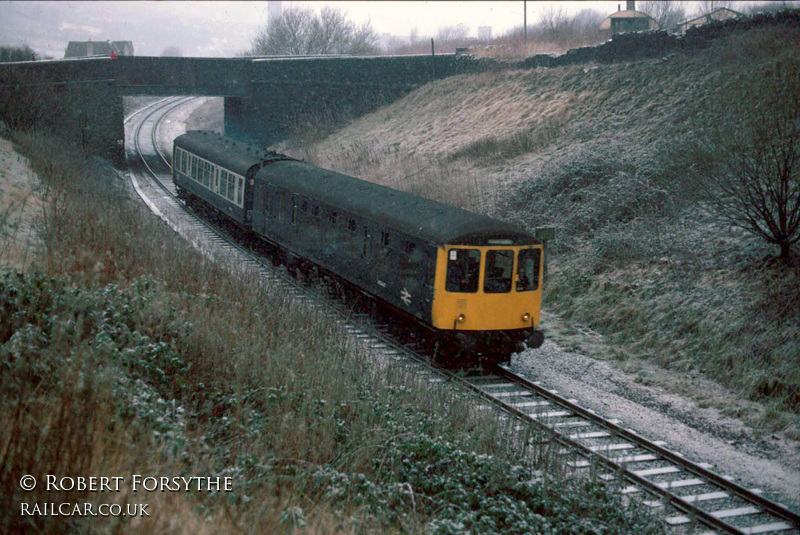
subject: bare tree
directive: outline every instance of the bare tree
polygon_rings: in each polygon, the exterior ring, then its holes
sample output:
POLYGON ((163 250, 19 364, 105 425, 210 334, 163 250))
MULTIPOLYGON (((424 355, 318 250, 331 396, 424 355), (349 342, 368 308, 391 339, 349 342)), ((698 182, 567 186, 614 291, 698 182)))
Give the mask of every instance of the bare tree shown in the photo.
POLYGON ((571 34, 570 19, 561 7, 557 8, 552 6, 548 6, 541 12, 537 26, 537 31, 544 40, 561 43, 567 38, 568 34, 571 34))
POLYGON ((599 28, 606 16, 598 11, 589 9, 583 9, 573 17, 573 27, 576 33, 584 38, 586 43, 590 43, 599 40, 600 33, 599 28))
POLYGON ((311 9, 291 8, 284 11, 281 18, 270 22, 266 27, 259 31, 252 41, 251 55, 309 55, 342 54, 358 55, 373 54, 377 52, 378 36, 369 23, 358 26, 347 18, 340 10, 325 6, 317 16, 311 9))
POLYGON ((587 9, 582 10, 576 15, 571 17, 560 7, 549 6, 541 12, 538 23, 534 26, 531 35, 534 40, 556 44, 564 48, 583 45, 599 41, 599 26, 605 17, 596 11, 587 9))
POLYGON ((670 1, 649 0, 640 3, 640 10, 654 19, 658 24, 660 29, 670 31, 686 18, 686 12, 684 6, 681 2, 670 1))
POLYGON ((791 247, 800 240, 800 66, 794 59, 790 59, 759 75, 758 80, 742 84, 727 98, 722 98, 716 114, 716 124, 700 143, 702 148, 695 156, 696 169, 705 180, 707 201, 722 216, 734 224, 780 247, 780 259, 787 259, 791 253, 791 247))
POLYGON ((469 29, 463 24, 459 24, 454 26, 444 26, 439 28, 435 37, 435 41, 439 43, 462 42, 467 40, 469 32, 469 29))

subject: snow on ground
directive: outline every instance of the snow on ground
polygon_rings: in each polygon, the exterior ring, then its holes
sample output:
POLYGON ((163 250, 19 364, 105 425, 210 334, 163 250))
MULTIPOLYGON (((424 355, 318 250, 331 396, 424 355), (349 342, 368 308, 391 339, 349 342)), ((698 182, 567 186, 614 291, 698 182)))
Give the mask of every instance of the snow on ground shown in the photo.
POLYGON ((23 270, 30 266, 36 251, 40 247, 36 226, 42 215, 42 207, 41 202, 34 192, 38 182, 36 175, 30 167, 26 158, 15 152, 13 145, 9 140, 0 138, 0 271, 23 270))

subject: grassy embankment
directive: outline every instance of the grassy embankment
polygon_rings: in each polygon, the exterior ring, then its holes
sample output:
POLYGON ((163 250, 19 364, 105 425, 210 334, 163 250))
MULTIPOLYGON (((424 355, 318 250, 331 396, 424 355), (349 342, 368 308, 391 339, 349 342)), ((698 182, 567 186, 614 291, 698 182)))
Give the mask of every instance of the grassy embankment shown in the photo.
POLYGON ((367 351, 317 311, 214 265, 184 243, 132 197, 122 179, 106 163, 81 156, 76 148, 37 134, 18 134, 15 139, 42 180, 37 189, 43 207, 39 224, 41 243, 32 268, 0 277, 0 414, 5 423, 0 430, 0 531, 189 533, 368 532, 583 532, 589 530, 623 533, 657 531, 641 512, 623 506, 588 477, 564 478, 550 444, 519 438, 513 427, 446 386, 430 384, 390 364, 375 365, 367 351), (148 503, 149 518, 25 518, 20 515, 21 503, 148 503), (233 492, 131 493, 132 474, 155 476, 232 476, 233 492), (47 492, 43 487, 43 475, 125 477, 119 492, 47 492), (41 483, 34 492, 23 493, 18 484, 23 474, 34 474, 41 483))
MULTIPOLYGON (((557 318, 544 325, 553 340, 616 360, 646 383, 657 382, 677 389, 672 372, 706 375, 741 393, 741 401, 720 408, 727 414, 745 418, 768 430, 785 429, 790 437, 800 438, 800 269, 767 260, 779 252, 764 242, 718 220, 701 204, 699 183, 688 155, 699 132, 719 119, 713 110, 726 107, 724 99, 738 83, 758 81, 763 71, 800 58, 800 30, 777 27, 742 32, 717 41, 702 52, 627 63, 465 75, 429 84, 375 113, 352 122, 326 139, 304 139, 309 145, 303 155, 314 163, 521 224, 525 227, 555 226, 558 237, 551 245, 545 308, 570 322, 586 324, 604 337, 582 338, 557 318)), ((716 402, 688 386, 684 387, 704 405, 716 402)))

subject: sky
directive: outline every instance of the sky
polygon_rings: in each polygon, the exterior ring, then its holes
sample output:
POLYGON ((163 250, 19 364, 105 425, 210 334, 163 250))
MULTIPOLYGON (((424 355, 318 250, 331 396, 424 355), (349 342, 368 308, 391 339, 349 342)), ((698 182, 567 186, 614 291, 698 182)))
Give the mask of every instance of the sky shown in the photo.
MULTIPOLYGON (((88 41, 129 40, 133 42, 136 55, 159 56, 168 47, 178 47, 184 56, 207 57, 230 57, 248 49, 253 36, 267 21, 267 2, 190 1, 186 2, 164 1, 93 1, 87 2, 65 1, 0 1, 0 45, 28 45, 42 55, 62 59, 68 40, 88 41)), ((440 27, 464 24, 475 37, 479 26, 492 26, 492 35, 496 37, 515 27, 522 27, 524 6, 526 5, 529 26, 537 21, 540 13, 552 7, 574 14, 583 9, 593 9, 607 15, 617 11, 619 4, 625 9, 625 0, 565 2, 511 1, 346 1, 312 2, 283 0, 282 7, 308 7, 317 10, 326 5, 332 5, 347 13, 350 19, 360 23, 369 21, 376 33, 407 37, 415 28, 420 36, 434 36, 440 27)))

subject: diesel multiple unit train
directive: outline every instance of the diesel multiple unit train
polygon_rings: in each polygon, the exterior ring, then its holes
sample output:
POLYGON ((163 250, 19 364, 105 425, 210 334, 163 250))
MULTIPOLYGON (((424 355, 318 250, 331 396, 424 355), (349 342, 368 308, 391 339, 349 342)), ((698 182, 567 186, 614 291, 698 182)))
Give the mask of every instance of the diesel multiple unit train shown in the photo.
POLYGON ((504 361, 526 345, 539 348, 544 338, 538 329, 541 304, 543 268, 543 241, 506 223, 315 166, 283 155, 267 152, 212 132, 191 131, 175 139, 173 150, 173 180, 179 196, 188 204, 221 213, 237 225, 280 251, 291 262, 302 262, 347 285, 394 314, 396 321, 419 329, 441 355, 465 360, 504 361))

